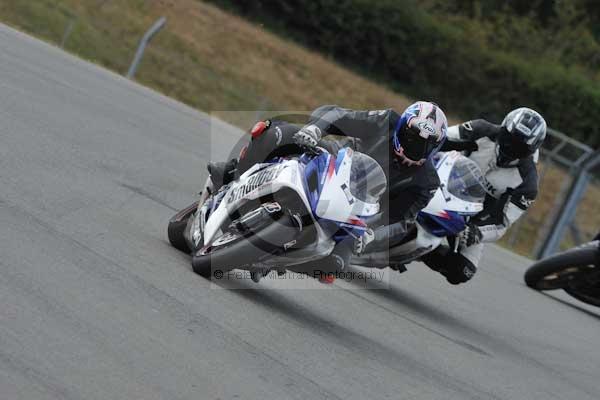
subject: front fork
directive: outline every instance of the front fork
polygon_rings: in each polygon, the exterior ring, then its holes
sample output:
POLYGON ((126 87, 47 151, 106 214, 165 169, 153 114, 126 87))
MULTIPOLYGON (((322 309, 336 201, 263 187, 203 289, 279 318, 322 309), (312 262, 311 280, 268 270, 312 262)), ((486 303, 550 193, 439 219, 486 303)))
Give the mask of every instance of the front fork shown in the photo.
POLYGON ((200 197, 198 205, 198 209, 199 211, 211 194, 212 196, 214 189, 214 185, 210 176, 209 174, 203 188, 202 192, 200 192, 200 197))
POLYGON ((213 194, 214 189, 214 185, 210 176, 208 176, 201 192, 197 208, 191 219, 191 227, 189 224, 187 230, 189 233, 189 240, 193 246, 194 251, 203 246, 203 235, 206 218, 206 214, 208 211, 207 199, 213 194))

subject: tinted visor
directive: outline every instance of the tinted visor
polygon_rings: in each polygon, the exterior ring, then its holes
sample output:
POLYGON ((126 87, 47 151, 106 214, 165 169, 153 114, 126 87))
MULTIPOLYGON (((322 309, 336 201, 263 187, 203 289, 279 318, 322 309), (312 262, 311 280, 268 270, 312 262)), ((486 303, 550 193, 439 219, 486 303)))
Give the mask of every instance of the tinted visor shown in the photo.
POLYGON ((530 155, 534 152, 526 142, 527 138, 519 133, 518 132, 510 133, 504 129, 499 136, 499 152, 503 159, 510 160, 514 160, 524 158, 530 155))
POLYGON ((422 159, 426 159, 439 147, 440 143, 437 136, 430 135, 427 139, 421 136, 419 128, 414 126, 411 127, 405 126, 400 134, 400 143, 404 151, 404 155, 408 158, 414 161, 418 161, 422 159))

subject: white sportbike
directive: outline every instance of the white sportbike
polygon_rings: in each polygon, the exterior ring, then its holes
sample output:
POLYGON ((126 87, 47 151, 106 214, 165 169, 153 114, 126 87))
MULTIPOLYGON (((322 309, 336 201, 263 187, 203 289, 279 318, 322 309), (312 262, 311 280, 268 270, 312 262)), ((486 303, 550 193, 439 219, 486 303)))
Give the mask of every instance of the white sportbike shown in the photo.
POLYGON ((169 222, 169 240, 174 247, 192 254, 192 265, 195 272, 208 278, 215 272, 236 268, 250 271, 256 281, 274 269, 281 273, 287 269, 307 273, 315 266, 311 263, 329 256, 337 244, 350 236, 362 235, 367 228, 366 219, 376 215, 380 212, 379 198, 386 190, 386 179, 382 167, 371 157, 348 148, 341 149, 335 156, 321 148, 298 156, 272 159, 269 163, 256 164, 233 182, 213 193, 201 204, 195 203, 176 214, 169 222))
POLYGON ((370 252, 352 257, 351 264, 367 267, 383 268, 390 266, 403 271, 405 265, 432 251, 449 239, 453 245, 453 251, 459 251, 458 240, 454 240, 458 234, 464 230, 469 218, 482 211, 486 193, 485 179, 476 163, 456 151, 444 153, 438 153, 433 159, 440 182, 440 186, 426 207, 418 213, 416 223, 409 228, 409 232, 400 243, 395 244, 386 251, 370 252))

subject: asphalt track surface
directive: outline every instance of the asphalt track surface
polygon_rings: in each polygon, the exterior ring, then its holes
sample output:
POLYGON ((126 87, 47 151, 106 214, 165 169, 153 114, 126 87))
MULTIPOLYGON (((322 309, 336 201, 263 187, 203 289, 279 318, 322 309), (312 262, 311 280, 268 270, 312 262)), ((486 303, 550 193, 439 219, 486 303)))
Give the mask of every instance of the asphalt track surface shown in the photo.
POLYGON ((187 257, 169 246, 165 230, 170 215, 193 199, 212 149, 234 142, 240 133, 226 125, 218 126, 220 142, 208 145, 209 117, 145 88, 6 27, 0 28, 0 399, 443 399, 599 399, 600 387, 599 315, 595 310, 562 296, 553 297, 533 292, 521 282, 528 261, 496 247, 487 248, 480 272, 470 284, 452 288, 438 275, 415 263, 404 275, 392 274, 388 289, 364 290, 353 283, 339 281, 327 287, 312 280, 304 283, 305 290, 292 290, 293 284, 274 281, 257 284, 242 278, 212 285, 191 271, 187 257))

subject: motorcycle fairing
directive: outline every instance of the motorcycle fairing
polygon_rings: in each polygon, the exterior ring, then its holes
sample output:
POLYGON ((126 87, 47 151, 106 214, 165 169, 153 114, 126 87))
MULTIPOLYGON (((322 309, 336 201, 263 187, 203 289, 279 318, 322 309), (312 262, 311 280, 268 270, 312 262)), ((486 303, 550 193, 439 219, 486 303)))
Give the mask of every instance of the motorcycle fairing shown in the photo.
MULTIPOLYGON (((379 212, 379 203, 366 203, 356 198, 350 191, 350 177, 352 162, 353 150, 349 148, 343 148, 338 153, 336 158, 329 154, 326 162, 320 162, 316 164, 319 169, 319 180, 321 189, 314 208, 314 212, 317 217, 355 226, 356 221, 362 221, 362 217, 366 217, 374 215, 379 212)), ((362 227, 363 224, 357 225, 362 227)))
MULTIPOLYGON (((442 217, 446 217, 442 212, 454 212, 463 215, 474 215, 483 210, 483 203, 466 201, 457 197, 446 190, 443 184, 437 191, 426 207, 421 211, 442 217)), ((441 157, 436 165, 436 169, 441 182, 448 183, 451 171, 454 165, 459 159, 464 157, 458 152, 453 151, 446 153, 441 153, 441 157)))
MULTIPOLYGON (((483 210, 483 203, 467 201, 456 196, 449 192, 443 184, 437 190, 433 197, 425 208, 418 213, 417 220, 424 229, 428 230, 431 234, 438 237, 453 236, 464 230, 466 221, 465 217, 471 216, 476 214, 483 210)), ((453 151, 446 153, 441 153, 441 157, 436 164, 436 169, 441 182, 448 184, 453 166, 460 158, 465 157, 458 152, 453 151)))
POLYGON ((209 244, 221 230, 222 224, 233 211, 237 209, 246 201, 257 199, 265 195, 274 193, 285 187, 289 187, 296 192, 308 209, 310 205, 299 177, 303 175, 304 165, 293 159, 291 160, 279 160, 279 162, 257 164, 241 175, 239 179, 231 184, 224 195, 223 199, 209 217, 204 228, 204 245, 209 244))
POLYGON ((459 213, 452 211, 442 211, 437 215, 435 215, 423 212, 418 214, 417 221, 428 231, 435 236, 440 237, 452 236, 456 235, 465 229, 465 217, 459 213))

